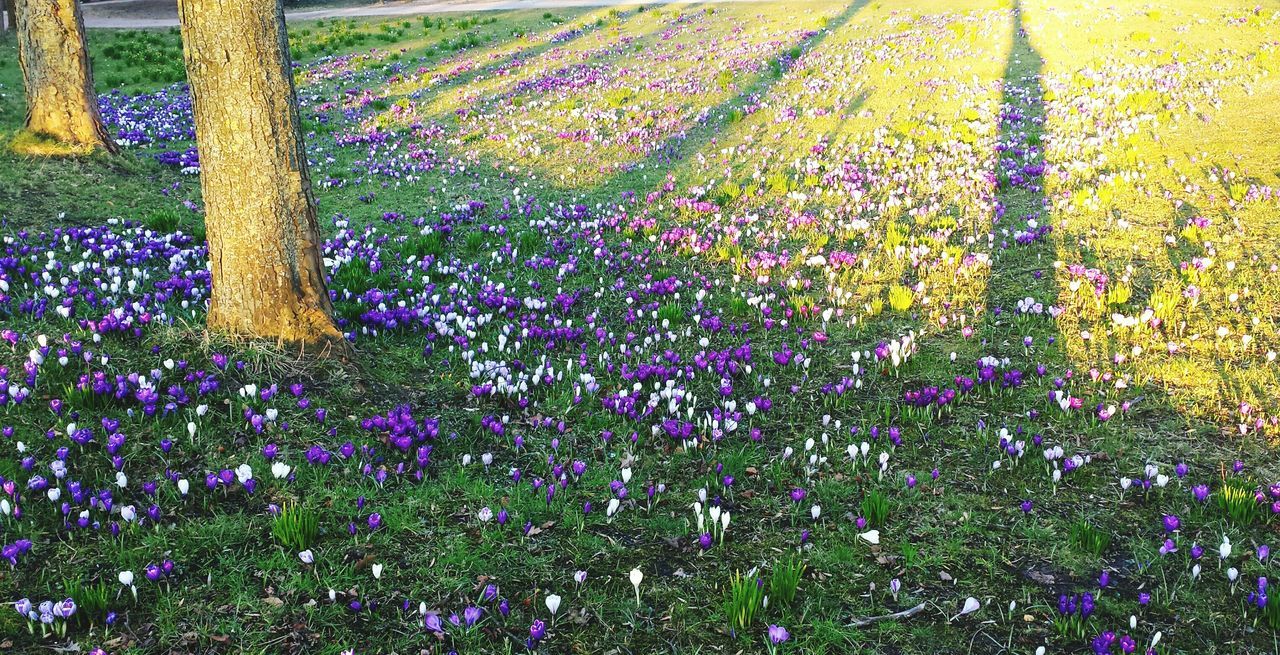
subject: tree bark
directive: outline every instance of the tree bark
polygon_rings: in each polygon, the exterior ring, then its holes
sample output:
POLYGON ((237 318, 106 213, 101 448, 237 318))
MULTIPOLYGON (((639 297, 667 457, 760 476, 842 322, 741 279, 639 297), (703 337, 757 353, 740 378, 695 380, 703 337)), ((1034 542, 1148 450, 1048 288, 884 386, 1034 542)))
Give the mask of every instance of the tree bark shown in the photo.
MULTIPOLYGON (((28 109, 25 128, 28 132, 53 138, 79 152, 91 151, 99 147, 114 152, 118 149, 103 126, 98 107, 90 63, 84 37, 84 25, 77 0, 17 0, 17 32, 20 66, 22 70, 28 109)), ((41 154, 40 149, 25 149, 30 154, 41 154)))
POLYGON ((179 13, 185 61, 192 98, 211 263, 212 289, 207 328, 241 337, 264 338, 347 358, 351 347, 335 325, 320 252, 320 238, 289 59, 282 0, 179 0, 179 13))
POLYGON ((6 15, 6 21, 4 29, 12 31, 16 29, 16 7, 15 0, 3 0, 0 5, 6 15))

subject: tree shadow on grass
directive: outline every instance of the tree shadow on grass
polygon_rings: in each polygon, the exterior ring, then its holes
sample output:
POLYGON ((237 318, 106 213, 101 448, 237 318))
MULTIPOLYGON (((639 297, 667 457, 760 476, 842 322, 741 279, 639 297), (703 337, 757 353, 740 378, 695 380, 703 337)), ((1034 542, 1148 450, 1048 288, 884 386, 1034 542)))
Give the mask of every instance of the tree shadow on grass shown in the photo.
MULTIPOLYGON (((847 23, 870 0, 855 0, 817 30, 806 32, 794 42, 777 44, 772 56, 744 79, 734 80, 739 85, 725 100, 697 111, 697 118, 677 127, 645 154, 634 159, 626 157, 594 162, 604 176, 590 175, 580 182, 551 179, 547 171, 535 165, 527 167, 531 173, 536 173, 553 199, 564 200, 581 194, 608 195, 612 192, 634 191, 661 184, 665 174, 682 161, 704 149, 730 124, 742 118, 747 106, 768 95, 795 65, 803 54, 816 48, 830 35, 847 23), (650 174, 657 174, 658 180, 649 179, 650 174)), ((483 152, 476 156, 471 152, 470 163, 485 168, 505 168, 508 163, 499 153, 483 152)), ((455 110, 435 111, 414 118, 421 123, 449 123, 457 118, 455 110)), ((435 89, 422 99, 423 103, 439 102, 442 92, 462 86, 453 82, 435 89)), ((505 95, 498 89, 486 89, 481 92, 489 99, 505 95)), ((637 34, 629 43, 654 35, 657 29, 637 34)), ((681 6, 681 14, 689 15, 701 5, 681 6)), ((608 59, 626 56, 627 50, 608 55, 608 59)), ((480 133, 472 133, 469 138, 479 138, 480 133)))
MULTIPOLYGON (((1179 407, 1159 380, 1129 382, 1134 388, 1121 388, 1117 383, 1124 368, 1116 357, 1126 354, 1127 342, 1109 333, 1110 310, 1102 299, 1099 320, 1086 320, 1078 306, 1059 317, 1050 317, 1049 306, 1068 303, 1067 294, 1061 287, 1069 275, 1053 266, 1065 254, 1090 265, 1088 250, 1078 250, 1053 231, 1051 205, 1044 188, 1045 162, 1041 140, 1045 130, 1046 111, 1041 76, 1044 61, 1028 38, 1020 2, 1013 7, 1013 41, 1006 63, 997 143, 995 236, 982 337, 988 341, 982 353, 1047 365, 1052 378, 1074 373, 1063 388, 1064 398, 1083 396, 1086 404, 1046 419, 1062 433, 1053 436, 1084 452, 1103 454, 1120 475, 1138 475, 1144 463, 1161 463, 1164 473, 1176 460, 1207 468, 1230 459, 1239 446, 1202 439, 1210 425, 1196 417, 1194 411, 1179 407)), ((1220 361, 1205 373, 1212 379, 1215 372, 1228 393, 1240 393, 1240 380, 1229 381, 1220 361)), ((1104 511, 1093 519, 1120 534, 1125 529, 1104 511)), ((1073 304, 1088 303, 1093 292, 1086 280, 1076 295, 1082 298, 1073 304)), ((1046 400, 1027 397, 1027 407, 1045 407, 1046 400)), ((1036 393, 1053 392, 1057 384, 1044 383, 1036 393)), ((1060 412, 1053 399, 1048 399, 1050 415, 1060 412)), ((1023 371, 1024 381, 1037 377, 1033 371, 1023 371)))
MULTIPOLYGON (((633 10, 624 12, 613 9, 601 9, 575 18, 572 22, 559 24, 530 37, 516 37, 470 53, 461 62, 449 57, 440 61, 427 73, 438 73, 441 68, 451 65, 455 67, 467 63, 473 64, 470 69, 454 74, 444 73, 445 78, 439 85, 428 82, 430 94, 437 95, 470 85, 481 77, 497 74, 506 69, 537 58, 555 50, 570 47, 578 42, 616 25, 612 22, 600 22, 616 16, 619 25, 644 14, 633 10), (582 24, 580 28, 573 30, 571 24, 582 24)), ((405 86, 405 81, 386 85, 388 98, 410 96, 421 89, 421 79, 415 84, 409 84, 410 89, 396 88, 405 86), (415 86, 419 86, 419 90, 410 90, 415 86)), ((433 75, 428 81, 438 76, 433 75)))
POLYGON ((620 190, 633 190, 645 184, 648 174, 655 171, 661 172, 677 165, 680 161, 701 151, 719 135, 730 122, 741 119, 735 110, 741 111, 744 106, 768 95, 795 65, 803 53, 815 50, 830 36, 847 24, 856 14, 868 4, 870 0, 854 0, 819 30, 782 51, 765 67, 754 81, 738 90, 737 94, 703 112, 709 118, 685 130, 669 136, 644 158, 631 164, 598 186, 620 190))
MULTIPOLYGON (((1020 301, 1032 298, 1031 312, 1039 302, 1042 314, 1057 300, 1058 293, 1052 267, 1057 254, 1052 238, 1043 177, 1045 165, 1041 139, 1044 127, 1044 91, 1040 81, 1043 59, 1030 42, 1023 24, 1021 3, 1014 3, 1012 42, 1005 64, 1002 98, 999 111, 996 162, 996 208, 993 226, 996 237, 987 292, 988 320, 998 325, 1012 321, 1020 301)), ((1042 324, 1057 325, 1047 320, 1042 324)), ((1011 345, 1020 349, 1022 343, 1011 345)))

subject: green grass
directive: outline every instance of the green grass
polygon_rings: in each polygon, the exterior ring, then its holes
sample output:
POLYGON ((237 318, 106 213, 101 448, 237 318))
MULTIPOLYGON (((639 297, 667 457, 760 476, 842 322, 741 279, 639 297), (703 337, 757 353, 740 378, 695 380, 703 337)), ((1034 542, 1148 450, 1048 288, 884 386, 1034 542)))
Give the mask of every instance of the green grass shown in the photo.
MULTIPOLYGON (((554 592, 564 598, 545 652, 762 652, 765 625, 782 622, 793 634, 789 652, 1082 652, 1100 630, 1128 631, 1129 615, 1141 617, 1136 636, 1164 635, 1165 653, 1264 652, 1274 645, 1275 610, 1242 614, 1244 582, 1233 594, 1213 552, 1225 534, 1243 578, 1269 574, 1250 553, 1276 525, 1241 499, 1249 486, 1221 474, 1237 458, 1258 482, 1280 479, 1269 432, 1252 427, 1276 413, 1275 203, 1247 201, 1248 184, 1280 184, 1280 144, 1259 137, 1275 125, 1275 22, 1245 2, 1217 8, 1186 1, 1159 8, 1026 3, 1020 20, 1028 36, 1017 39, 1008 3, 971 0, 944 8, 925 2, 718 5, 713 12, 654 6, 291 24, 291 48, 299 60, 360 53, 335 77, 300 74, 305 129, 333 160, 312 169, 343 183, 315 190, 327 237, 338 214, 370 251, 333 271, 337 314, 351 326, 369 292, 471 297, 484 282, 507 285, 522 297, 584 292, 560 317, 663 344, 670 332, 683 363, 708 350, 742 345, 699 322, 712 315, 749 325, 756 373, 731 379, 738 410, 760 395, 774 408, 744 417, 740 433, 689 450, 607 411, 571 388, 580 371, 578 346, 496 355, 498 336, 519 339, 524 309, 488 308, 494 319, 453 335, 488 346, 490 358, 579 367, 517 400, 475 398, 471 366, 452 337, 389 329, 358 338, 359 370, 309 369, 269 350, 205 341, 197 313, 136 340, 107 336, 113 371, 163 369, 168 358, 205 368, 212 352, 234 352, 244 371, 227 371, 224 390, 250 381, 306 382, 308 411, 279 403, 292 428, 246 429, 235 397, 200 420, 197 441, 185 438, 187 417, 130 419, 122 431, 159 480, 168 466, 186 472, 251 464, 264 482, 254 499, 197 494, 184 504, 165 486, 157 503, 179 509, 161 524, 63 543, 45 504, 6 529, 41 542, 36 561, 0 578, 0 602, 25 596, 76 598, 93 623, 72 628, 85 649, 115 639, 109 651, 520 651, 531 620, 554 592), (404 402, 416 418, 441 417, 430 474, 420 483, 365 475, 360 457, 327 468, 298 467, 290 484, 267 481, 266 443, 279 443, 294 463, 310 444, 387 447, 358 423, 404 402), (352 173, 365 148, 334 148, 344 110, 398 135, 440 123, 438 166, 413 183, 352 173), (654 260, 630 269, 593 261, 582 234, 562 234, 517 212, 527 197, 598 208, 617 220, 601 237, 654 260), (907 408, 902 395, 927 385, 952 386, 981 356, 1007 357, 1027 374, 1026 385, 1006 390, 997 381, 944 410, 907 408), (449 616, 496 583, 515 609, 504 623, 492 608, 477 634, 443 644, 422 632, 418 601, 449 616), (517 85, 563 74, 572 62, 638 69, 652 79, 690 81, 695 93, 633 84, 541 93, 517 85), (1181 62, 1193 83, 1220 86, 1220 105, 1171 103, 1138 72, 1116 74, 1118 64, 1181 62), (1029 190, 997 172, 996 141, 1044 149, 1026 161, 1078 166, 1029 190), (585 476, 552 503, 510 482, 512 468, 546 477, 551 438, 559 460, 583 458, 585 476), (700 488, 735 509, 725 540, 701 554, 688 508, 700 488), (1092 590, 1106 568, 1114 579, 1086 632, 1055 624, 1057 594, 1092 590), (117 594, 116 572, 171 558, 179 563, 172 584, 139 583, 140 600, 117 594), (1164 488, 1120 492, 1147 464, 1190 462, 1193 474, 1164 488), (754 44, 749 66, 702 60, 678 51, 741 38, 754 44), (1032 435, 1092 460, 1054 483, 1032 435), (413 225, 473 199, 487 205, 480 217, 438 233, 413 225), (917 330, 921 348, 900 366, 877 363, 869 353, 908 330, 917 330), (696 283, 676 296, 627 297, 644 275, 696 283), (1036 211, 1055 229, 1031 247, 1000 247, 1036 211), (602 491, 631 462, 630 502, 607 519, 602 491), (981 181, 957 176, 948 163, 971 158, 994 177, 991 196, 974 200, 981 181), (1090 399, 1082 411, 1060 412, 1046 397, 1072 372, 1065 390, 1090 399), (875 196, 874 210, 813 224, 858 194, 875 196), (1001 108, 1044 119, 1025 135, 1001 128, 1001 108), (1067 266, 1097 268, 1110 278, 1104 292, 1079 284, 1067 266), (1178 514, 1177 555, 1161 556, 1163 514, 1178 514), (857 629, 852 621, 926 604, 926 612, 857 629), (1057 318, 1012 310, 1026 296, 1065 309, 1057 318), (820 160, 819 144, 863 157, 848 169, 820 160), (913 157, 883 155, 877 132, 912 144, 913 157), (1101 86, 1120 99, 1084 113, 1076 103, 1101 86), (786 344, 809 366, 775 367, 769 358, 786 344), (1020 459, 998 448, 1001 428, 1028 444, 1020 459), (1132 400, 1132 409, 1103 423, 1091 409, 1132 400), (1199 581, 1191 581, 1192 541, 1208 549, 1199 581), (839 397, 821 387, 848 377, 866 384, 839 397), (1211 485, 1215 498, 1201 506, 1189 494, 1192 480, 1211 485), (410 256, 435 263, 404 277, 394 265, 410 256), (481 416, 511 417, 502 436, 481 427, 481 416), (507 508, 510 524, 481 523, 478 512, 507 508), (896 172, 915 208, 891 202, 896 172), (1150 308, 1163 327, 1123 322, 1150 308), (1207 273, 1182 270, 1191 257, 1213 258, 1207 273), (675 205, 676 199, 709 200, 712 213, 675 205), (626 574, 645 572, 638 607, 626 574), (969 595, 985 606, 950 622, 969 595), (97 616, 116 611, 122 620, 107 633, 97 616), (370 90, 370 103, 359 108, 347 88, 370 90), (763 331, 763 307, 786 328, 763 331), (581 129, 602 135, 597 141, 562 138, 581 129), (348 603, 378 601, 381 609, 352 612, 348 603), (310 418, 317 405, 330 411, 321 429, 310 418), (1069 139, 1106 125, 1105 139, 1069 139), (316 552, 314 567, 301 567, 296 552, 316 552), (736 218, 768 216, 770 231, 736 218), (174 451, 163 460, 156 444, 175 438, 174 451), (870 442, 867 461, 844 448, 870 442), (853 264, 832 265, 838 253, 857 255, 853 264), (376 507, 385 527, 364 526, 376 507), (531 446, 517 452, 511 437, 519 433, 531 446)), ((156 232, 204 235, 197 178, 157 164, 151 148, 115 156, 35 160, 0 151, 0 234, 133 219, 156 232)), ((92 32, 89 34, 99 88, 151 91, 181 79, 180 46, 173 31, 92 32)), ((32 444, 67 422, 46 410, 49 399, 77 381, 70 370, 42 379, 38 403, 0 415, 32 444)), ((0 39, 0 142, 19 132, 22 104, 12 40, 0 39)), ((643 358, 626 356, 616 346, 583 348, 607 392, 629 387, 595 359, 606 352, 634 369, 643 358)), ((721 374, 701 373, 687 384, 703 421, 721 394, 721 374)), ((5 329, 56 332, 27 316, 0 313, 5 329)), ((114 484, 109 460, 87 467, 95 487, 114 484)), ((0 352, 0 364, 19 370, 31 346, 0 352)), ((14 612, 0 612, 0 634, 25 637, 14 612)), ((0 475, 18 475, 18 458, 0 455, 0 475)), ((75 402, 92 419, 120 409, 75 402)))

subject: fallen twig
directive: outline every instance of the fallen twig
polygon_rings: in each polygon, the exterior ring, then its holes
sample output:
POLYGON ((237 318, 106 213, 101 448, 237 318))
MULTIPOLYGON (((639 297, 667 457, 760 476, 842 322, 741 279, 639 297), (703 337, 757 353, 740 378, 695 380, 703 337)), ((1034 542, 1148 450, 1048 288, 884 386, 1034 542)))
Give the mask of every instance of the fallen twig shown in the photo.
POLYGON ((925 602, 908 609, 891 614, 857 619, 850 623, 848 627, 862 627, 886 620, 895 620, 910 617, 921 612, 925 609, 925 602))

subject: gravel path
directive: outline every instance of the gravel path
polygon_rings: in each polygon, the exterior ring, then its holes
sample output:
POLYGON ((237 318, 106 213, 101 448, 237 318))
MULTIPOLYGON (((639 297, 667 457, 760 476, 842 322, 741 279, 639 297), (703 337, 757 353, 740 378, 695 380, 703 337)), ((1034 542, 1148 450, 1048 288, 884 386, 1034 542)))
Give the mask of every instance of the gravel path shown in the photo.
MULTIPOLYGON (((444 12, 466 12, 529 9, 544 9, 649 4, 692 4, 698 0, 408 0, 404 1, 315 10, 289 11, 286 15, 288 21, 300 21, 343 17, 378 16, 400 16, 444 12)), ((138 29, 176 27, 178 23, 175 0, 106 0, 82 5, 85 23, 88 28, 138 29)), ((710 0, 714 2, 755 2, 764 0, 710 0)))

